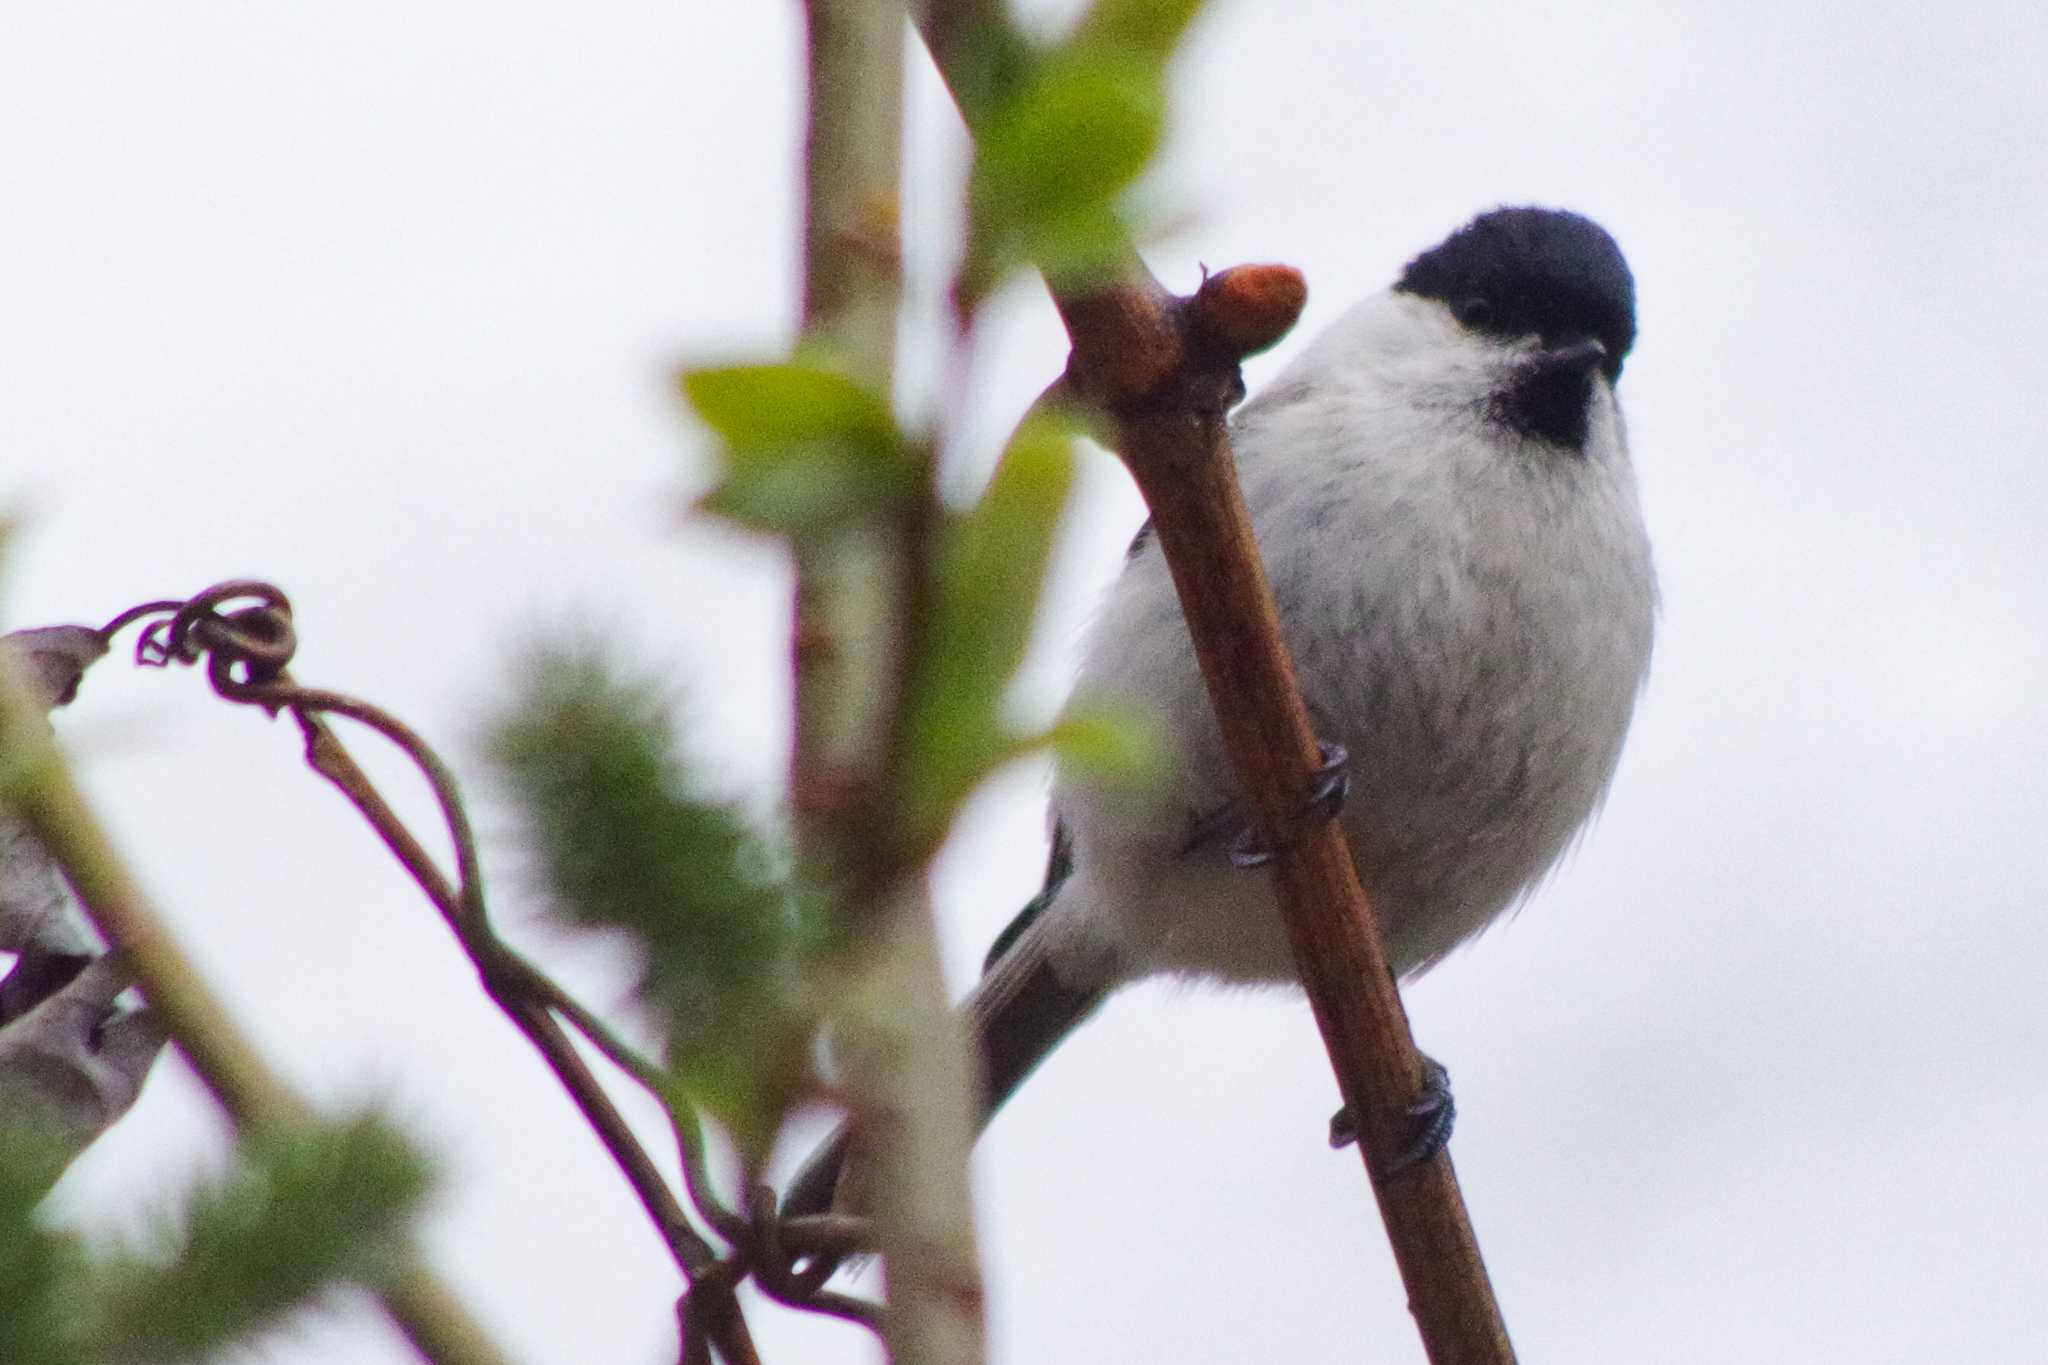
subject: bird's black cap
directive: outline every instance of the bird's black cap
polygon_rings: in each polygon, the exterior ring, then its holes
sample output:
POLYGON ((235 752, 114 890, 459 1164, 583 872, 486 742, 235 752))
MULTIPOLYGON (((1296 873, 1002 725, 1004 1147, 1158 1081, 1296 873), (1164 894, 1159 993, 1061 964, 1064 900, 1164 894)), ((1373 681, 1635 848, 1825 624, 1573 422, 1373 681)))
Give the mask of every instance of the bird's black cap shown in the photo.
POLYGON ((1617 377, 1635 336, 1634 279, 1614 239, 1594 221, 1568 211, 1535 207, 1507 207, 1486 212, 1407 264, 1394 288, 1445 303, 1465 326, 1506 338, 1539 337, 1549 347, 1587 338, 1599 341, 1607 351, 1602 367, 1611 379, 1617 377))

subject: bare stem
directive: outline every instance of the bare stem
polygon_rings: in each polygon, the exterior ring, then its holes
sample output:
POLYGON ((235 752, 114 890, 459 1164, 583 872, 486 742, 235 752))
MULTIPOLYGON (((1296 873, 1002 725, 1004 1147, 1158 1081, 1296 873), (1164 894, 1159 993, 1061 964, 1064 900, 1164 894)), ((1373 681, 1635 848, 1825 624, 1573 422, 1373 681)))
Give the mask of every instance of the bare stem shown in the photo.
POLYGON ((790 1270, 792 1257, 826 1242, 843 1253, 872 1248, 867 1236, 872 1228, 868 1220, 829 1215, 808 1218, 782 1219, 774 1190, 763 1184, 753 1189, 748 1208, 758 1242, 754 1277, 763 1291, 780 1303, 830 1315, 861 1325, 881 1336, 886 1332, 887 1311, 879 1304, 827 1290, 790 1270), (813 1237, 807 1246, 800 1247, 791 1242, 792 1235, 813 1237))
MULTIPOLYGON (((929 618, 929 541, 936 502, 928 480, 923 503, 898 520, 798 548, 793 657, 797 692, 790 781, 798 851, 808 874, 836 894, 840 921, 851 931, 838 1019, 847 1062, 844 1087, 864 1158, 876 1246, 886 1261, 891 1303, 879 1320, 892 1358, 901 1365, 970 1365, 984 1355, 980 1274, 974 1243, 966 1169, 973 1136, 971 1054, 947 1005, 918 857, 893 837, 884 795, 900 767, 907 670, 920 649, 916 633, 929 618)), ((839 355, 855 375, 886 394, 895 351, 898 173, 902 88, 903 7, 873 0, 807 0, 810 107, 806 146, 805 333, 839 355)), ((780 1282, 781 1266, 762 1280, 771 1294, 799 1288, 799 1302, 875 1326, 873 1308, 809 1283, 780 1282)))
MULTIPOLYGON (((439 910, 478 969, 486 992, 540 1053, 619 1166, 682 1270, 695 1277, 718 1260, 717 1251, 697 1233, 637 1138, 549 1010, 551 1002, 568 999, 567 993, 499 940, 489 926, 480 885, 475 879, 476 856, 466 817, 446 769, 417 735, 378 709, 336 694, 299 688, 282 676, 262 688, 272 703, 293 707, 306 737, 307 762, 341 791, 372 826, 439 910), (395 741, 432 781, 456 845, 456 862, 468 875, 452 885, 317 713, 324 709, 345 714, 395 741)), ((651 1093, 667 1107, 662 1090, 650 1086, 651 1093)), ((634 1079, 653 1080, 651 1067, 634 1079)))
POLYGON ((667 1108, 677 1142, 682 1173, 692 1204, 726 1241, 737 1244, 747 1235, 748 1222, 721 1204, 704 1161, 704 1140, 701 1122, 693 1108, 667 1100, 669 1089, 659 1068, 623 1038, 615 1029, 568 993, 562 986, 521 960, 521 968, 530 974, 530 989, 540 1001, 575 1028, 609 1060, 667 1108))

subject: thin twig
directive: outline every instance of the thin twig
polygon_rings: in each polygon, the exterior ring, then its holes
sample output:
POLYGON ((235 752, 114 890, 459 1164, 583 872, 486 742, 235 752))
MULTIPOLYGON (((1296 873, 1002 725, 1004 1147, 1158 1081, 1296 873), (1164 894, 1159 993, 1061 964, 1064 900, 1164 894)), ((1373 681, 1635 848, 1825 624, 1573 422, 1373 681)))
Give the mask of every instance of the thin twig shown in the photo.
MULTIPOLYGON (((695 1228, 633 1131, 549 1010, 571 998, 566 991, 497 938, 487 916, 473 836, 451 773, 418 735, 379 709, 341 694, 294 688, 283 675, 265 687, 272 702, 292 707, 307 738, 307 761, 347 796, 394 852, 442 914, 477 967, 486 992, 542 1056, 614 1160, 683 1272, 693 1280, 692 1294, 701 1305, 730 1290, 702 1282, 722 1264, 718 1252, 695 1228), (320 709, 346 715, 396 743, 430 780, 454 844, 462 881, 452 887, 319 716, 320 709)), ((596 1027, 595 1017, 576 1005, 574 1012, 594 1044, 650 1091, 680 1134, 680 1123, 655 1071, 606 1028, 596 1027)), ((755 1356, 750 1336, 735 1300, 727 1310, 701 1312, 727 1365, 743 1365, 755 1356)), ((713 1201, 705 1211, 715 1227, 729 1215, 713 1201)))
POLYGON ((732 1262, 723 1262, 691 1286, 678 1302, 677 1313, 681 1336, 680 1359, 685 1363, 701 1361, 709 1365, 712 1344, 726 1365, 762 1365, 740 1316, 736 1290, 742 1268, 732 1262))
POLYGON ((718 1196, 716 1186, 705 1163, 705 1138, 701 1120, 695 1109, 681 1104, 672 1106, 669 1111, 685 1188, 694 1206, 729 1243, 741 1245, 746 1223, 729 1209, 718 1196))
POLYGON ((737 1244, 746 1236, 748 1223, 721 1202, 704 1162, 704 1138, 701 1122, 693 1107, 668 1101, 664 1073, 608 1024, 549 977, 518 958, 520 969, 531 974, 529 989, 554 1012, 562 1016, 618 1068, 630 1076, 651 1095, 664 1102, 678 1146, 679 1160, 690 1202, 726 1241, 737 1244))
POLYGON ((827 1256, 844 1257, 869 1253, 875 1251, 871 1219, 853 1215, 829 1213, 786 1217, 780 1220, 777 1231, 780 1244, 793 1256, 827 1256))
MULTIPOLYGON (((1083 294, 1054 292, 1073 346, 1067 386, 1111 418, 1117 448, 1146 499, 1181 602, 1240 790, 1263 828, 1285 828, 1312 788, 1320 750, 1296 687, 1234 469, 1224 412, 1241 391, 1236 361, 1290 327, 1303 299, 1298 275, 1288 272, 1213 277, 1188 301, 1170 297, 1131 250, 1116 282, 1083 294)), ((1398 1125, 1423 1080, 1402 1004, 1348 848, 1333 822, 1284 849, 1273 865, 1276 890, 1301 975, 1344 1096, 1362 1126, 1360 1150, 1370 1179, 1374 1154, 1398 1149, 1398 1125)), ((1426 1350, 1435 1365, 1506 1365, 1514 1358, 1446 1152, 1375 1190, 1426 1350)), ((991 70, 975 63, 1008 22, 994 0, 932 0, 918 18, 926 42, 973 128, 993 93, 991 70)))
MULTIPOLYGON (((169 622, 151 626, 137 646, 144 662, 206 662, 210 684, 225 699, 293 713, 305 739, 305 761, 353 804, 436 907, 477 969, 486 993, 540 1053, 619 1167, 686 1277, 718 1281, 698 1287, 699 1319, 714 1324, 719 1352, 734 1363, 753 1359, 753 1348, 735 1299, 727 1311, 712 1304, 721 1295, 731 1298, 731 1279, 716 1249, 696 1230, 641 1144, 551 1010, 571 997, 497 937, 489 922, 476 843, 453 773, 416 731, 377 707, 341 693, 299 686, 286 671, 295 644, 288 600, 274 586, 254 581, 236 581, 212 587, 179 607, 169 622), (371 729, 399 748, 429 782, 453 847, 458 879, 451 881, 326 724, 322 713, 340 714, 371 729), (252 598, 258 605, 222 612, 227 602, 252 598)), ((646 1087, 675 1124, 674 1109, 653 1068, 608 1030, 600 1028, 591 1041, 646 1087)), ((596 1018, 577 1006, 570 1017, 594 1027, 596 1018)), ((123 625, 144 614, 137 610, 115 619, 123 625)))
POLYGON ((841 1234, 833 1249, 843 1255, 862 1249, 872 1229, 867 1219, 818 1217, 783 1220, 779 1215, 776 1192, 766 1186, 755 1186, 748 1204, 756 1240, 753 1261, 756 1283, 776 1302, 848 1320, 886 1338, 889 1310, 880 1304, 825 1289, 790 1272, 790 1253, 803 1254, 805 1249, 790 1245, 791 1232, 841 1234), (825 1222, 843 1226, 821 1227, 825 1222))
MULTIPOLYGON (((696 1232, 644 1148, 547 1008, 531 994, 531 983, 543 975, 510 952, 489 927, 480 889, 474 879, 452 886, 316 712, 329 709, 366 724, 400 746, 431 778, 445 769, 416 735, 372 706, 330 693, 296 688, 282 677, 262 688, 264 697, 293 709, 306 736, 308 764, 341 790, 390 847, 451 926, 479 971, 486 992, 540 1053, 619 1166, 681 1268, 694 1279, 718 1260, 717 1251, 696 1232)), ((434 785, 456 844, 458 866, 475 866, 475 850, 451 779, 434 785)))

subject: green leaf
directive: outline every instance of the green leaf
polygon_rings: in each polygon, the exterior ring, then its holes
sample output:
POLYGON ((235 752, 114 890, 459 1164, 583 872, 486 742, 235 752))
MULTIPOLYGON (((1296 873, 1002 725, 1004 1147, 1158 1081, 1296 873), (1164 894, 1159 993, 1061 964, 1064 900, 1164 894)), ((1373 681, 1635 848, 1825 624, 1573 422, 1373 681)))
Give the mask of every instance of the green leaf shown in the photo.
POLYGON ((1075 473, 1073 435, 1063 419, 1032 417, 1015 434, 980 502, 955 523, 940 566, 941 608, 954 664, 1003 684, 1022 661, 1050 557, 1053 537, 1070 496, 1075 473))
POLYGON ((802 967, 820 941, 822 919, 788 883, 782 858, 735 812, 696 796, 680 761, 667 706, 655 688, 633 680, 593 648, 543 648, 520 666, 524 692, 490 729, 490 754, 515 798, 554 910, 574 925, 623 933, 641 954, 640 993, 662 1020, 675 1093, 717 1115, 750 1152, 771 1137, 786 1100, 793 1064, 815 1016, 802 967))
POLYGON ((1126 263, 1137 226, 1125 211, 1105 205, 1091 205, 1035 224, 1018 245, 1023 256, 1038 264, 1053 289, 1065 293, 1083 291, 1116 279, 1126 263))
POLYGON ((1068 770, 1094 784, 1136 792, 1157 788, 1166 769, 1165 742, 1154 716, 1134 708, 1101 704, 1071 706, 1054 726, 1032 741, 1032 747, 1049 747, 1068 770))
POLYGON ((979 126, 987 112, 1024 81, 1039 57, 1036 46, 1016 27, 1003 5, 962 5, 949 15, 946 48, 947 85, 972 129, 979 126))
POLYGON ((815 440, 839 440, 878 459, 892 449, 896 439, 894 421, 885 402, 846 376, 824 368, 793 362, 698 369, 685 374, 682 385, 696 412, 730 447, 750 450, 779 448, 815 440))
POLYGON ((1163 62, 1171 53, 1202 6, 1202 0, 1095 0, 1067 42, 1073 47, 1115 51, 1163 62))
POLYGON ((1157 72, 1131 61, 1095 59, 1050 61, 980 129, 972 193, 983 216, 997 223, 1031 224, 1084 205, 1104 203, 1134 180, 1158 145, 1164 118, 1164 94, 1157 72))
POLYGON ((970 179, 970 242, 967 271, 972 283, 985 284, 1020 255, 1056 275, 1099 267, 1115 224, 1115 199, 1135 180, 1160 145, 1166 105, 1163 78, 1157 64, 1111 52, 1062 51, 1042 61, 1022 87, 996 105, 976 131, 976 159, 970 179))
POLYGON ((886 501, 884 481, 877 481, 872 472, 825 451, 807 452, 781 451, 729 459, 723 481, 698 502, 699 509, 763 534, 798 537, 850 520, 886 501))
POLYGON ((706 510, 767 534, 799 535, 892 506, 915 490, 922 466, 911 455, 885 400, 844 375, 816 364, 793 362, 698 369, 684 374, 681 386, 696 413, 721 440, 725 464, 720 484, 700 503, 706 510))
POLYGON ((85 1263, 75 1239, 48 1232, 34 1222, 34 1210, 64 1167, 68 1146, 32 1130, 12 1125, 0 1127, 0 1306, 0 1361, 36 1362, 40 1365, 84 1365, 86 1358, 81 1308, 85 1263))
POLYGON ((911 681, 913 696, 906 729, 908 829, 914 842, 936 840, 960 802, 987 773, 1016 752, 1016 740, 1000 724, 1001 699, 1025 652, 1041 594, 1055 533, 1075 476, 1072 438, 1063 419, 1029 420, 1010 444, 985 495, 975 508, 953 522, 935 567, 936 600, 923 651, 911 681))
POLYGON ((400 1263, 409 1223, 430 1185, 427 1168, 404 1139, 379 1119, 364 1117, 345 1122, 264 1134, 243 1140, 235 1168, 224 1178, 194 1190, 162 1256, 126 1259, 102 1271, 105 1313, 99 1332, 108 1358, 182 1362, 206 1359, 245 1336, 275 1325, 323 1289, 338 1282, 374 1285, 384 1282, 400 1263))

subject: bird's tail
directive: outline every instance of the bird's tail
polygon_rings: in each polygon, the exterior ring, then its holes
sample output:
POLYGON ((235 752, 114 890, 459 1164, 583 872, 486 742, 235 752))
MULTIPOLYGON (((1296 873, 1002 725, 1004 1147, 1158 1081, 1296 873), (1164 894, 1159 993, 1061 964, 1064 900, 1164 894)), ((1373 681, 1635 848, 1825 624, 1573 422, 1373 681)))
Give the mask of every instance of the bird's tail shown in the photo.
MULTIPOLYGON (((962 1006, 977 1044, 983 1083, 978 1126, 985 1127, 990 1118, 1064 1038, 1091 1015, 1110 991, 1106 984, 1075 987, 1061 978, 1051 962, 1041 913, 1058 887, 1049 881, 1047 892, 1032 902, 998 941, 983 976, 962 1006)), ((804 1165, 788 1189, 783 1206, 785 1216, 820 1213, 832 1210, 851 1144, 850 1130, 844 1124, 804 1165)))

